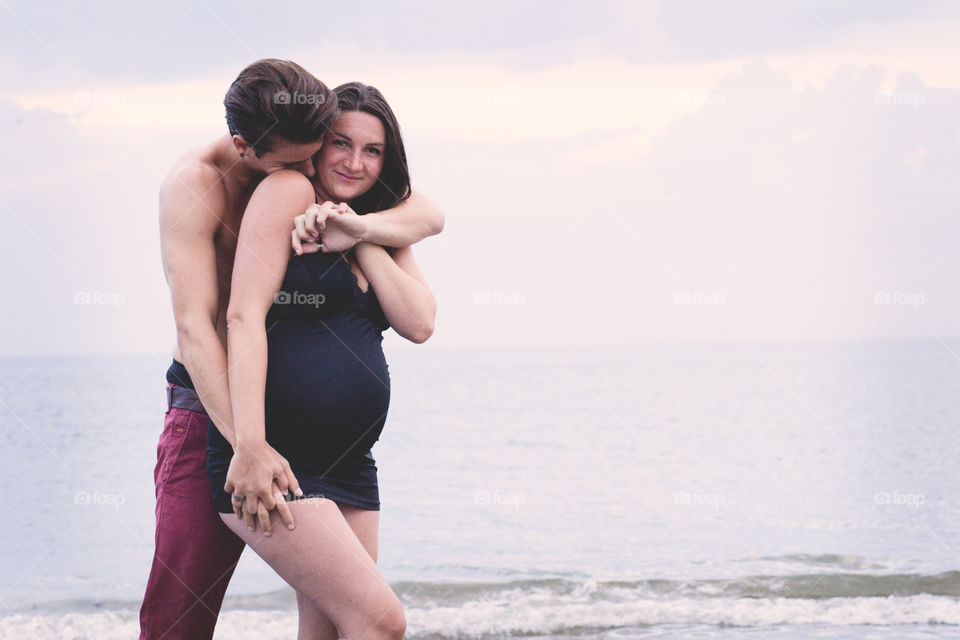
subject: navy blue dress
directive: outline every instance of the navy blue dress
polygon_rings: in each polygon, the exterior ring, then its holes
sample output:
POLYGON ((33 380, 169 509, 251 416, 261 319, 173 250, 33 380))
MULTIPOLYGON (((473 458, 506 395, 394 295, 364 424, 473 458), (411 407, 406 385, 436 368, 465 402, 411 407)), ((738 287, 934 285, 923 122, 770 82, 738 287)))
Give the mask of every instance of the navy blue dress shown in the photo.
MULTIPOLYGON (((268 443, 287 459, 306 497, 322 497, 372 511, 380 508, 376 465, 371 450, 384 428, 390 397, 390 378, 382 347, 382 332, 390 326, 371 287, 363 293, 348 263, 340 253, 318 253, 291 257, 280 291, 266 318, 268 353, 265 396, 265 436, 268 443)), ((233 450, 211 421, 208 427, 207 466, 217 511, 231 514, 231 498, 223 489, 233 450)))

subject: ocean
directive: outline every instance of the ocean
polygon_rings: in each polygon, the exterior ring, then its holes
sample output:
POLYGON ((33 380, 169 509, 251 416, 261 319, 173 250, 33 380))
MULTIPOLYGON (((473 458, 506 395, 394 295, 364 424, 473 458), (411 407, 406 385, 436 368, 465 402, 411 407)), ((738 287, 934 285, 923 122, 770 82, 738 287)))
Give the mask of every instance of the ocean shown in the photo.
MULTIPOLYGON (((741 639, 960 638, 960 429, 960 340, 934 340, 694 344, 469 349, 433 347, 387 348, 393 392, 386 428, 373 451, 379 470, 381 502, 379 567, 405 606, 409 638, 666 638, 741 639)), ((0 487, 7 514, 0 531, 0 638, 98 640, 137 637, 138 611, 152 557, 154 528, 153 468, 164 409, 164 375, 169 356, 0 358, 0 487)), ((228 591, 216 638, 296 637, 294 594, 248 549, 228 591)))

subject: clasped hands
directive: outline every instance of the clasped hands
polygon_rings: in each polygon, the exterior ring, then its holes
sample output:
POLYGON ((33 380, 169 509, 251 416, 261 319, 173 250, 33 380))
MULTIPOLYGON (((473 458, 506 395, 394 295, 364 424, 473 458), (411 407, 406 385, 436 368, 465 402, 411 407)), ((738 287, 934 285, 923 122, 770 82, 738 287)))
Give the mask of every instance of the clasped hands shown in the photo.
POLYGON ((256 531, 258 521, 263 528, 265 536, 270 536, 272 532, 270 513, 275 508, 288 529, 295 529, 295 523, 285 497, 289 492, 300 498, 304 494, 286 459, 263 440, 253 444, 237 445, 228 472, 224 489, 230 495, 234 513, 245 522, 249 531, 256 531))
POLYGON ((297 255, 310 254, 322 250, 329 253, 345 252, 364 239, 368 229, 367 221, 360 215, 353 211, 348 204, 327 201, 322 204, 310 205, 305 212, 294 219, 295 227, 291 234, 293 248, 297 255))

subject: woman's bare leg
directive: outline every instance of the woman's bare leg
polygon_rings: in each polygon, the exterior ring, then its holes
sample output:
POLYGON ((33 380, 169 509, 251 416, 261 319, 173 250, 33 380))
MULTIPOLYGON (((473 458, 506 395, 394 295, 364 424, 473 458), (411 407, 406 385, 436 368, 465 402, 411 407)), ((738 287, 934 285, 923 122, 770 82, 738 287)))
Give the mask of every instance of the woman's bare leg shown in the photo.
MULTIPOLYGON (((307 596, 297 592, 297 599, 299 614, 299 627, 298 640, 337 640, 337 629, 333 623, 307 596)), ((377 562, 379 512, 374 510, 367 510, 340 503, 336 503, 351 529, 373 560, 377 562)))
POLYGON ((405 622, 402 606, 377 568, 370 554, 353 531, 338 506, 332 500, 312 498, 291 503, 290 507, 297 524, 294 531, 287 530, 275 511, 271 513, 274 535, 263 538, 262 531, 250 532, 242 521, 232 514, 220 514, 223 521, 257 553, 289 584, 329 619, 335 626, 340 638, 390 639, 403 637, 405 622))
POLYGON ((341 512, 347 521, 350 527, 372 559, 375 564, 378 559, 378 541, 379 511, 363 509, 349 505, 338 503, 341 512))
POLYGON ((296 594, 297 598, 299 620, 297 640, 338 640, 338 635, 336 627, 333 623, 309 598, 298 591, 296 594))

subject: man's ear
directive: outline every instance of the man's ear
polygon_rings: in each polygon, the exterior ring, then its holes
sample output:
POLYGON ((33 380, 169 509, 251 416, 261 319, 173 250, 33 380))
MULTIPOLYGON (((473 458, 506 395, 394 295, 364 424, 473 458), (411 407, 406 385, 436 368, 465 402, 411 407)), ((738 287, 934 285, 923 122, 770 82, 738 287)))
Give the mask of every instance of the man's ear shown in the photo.
POLYGON ((242 157, 246 155, 255 155, 253 149, 242 136, 238 134, 234 134, 232 137, 232 141, 236 149, 241 156, 242 157))

